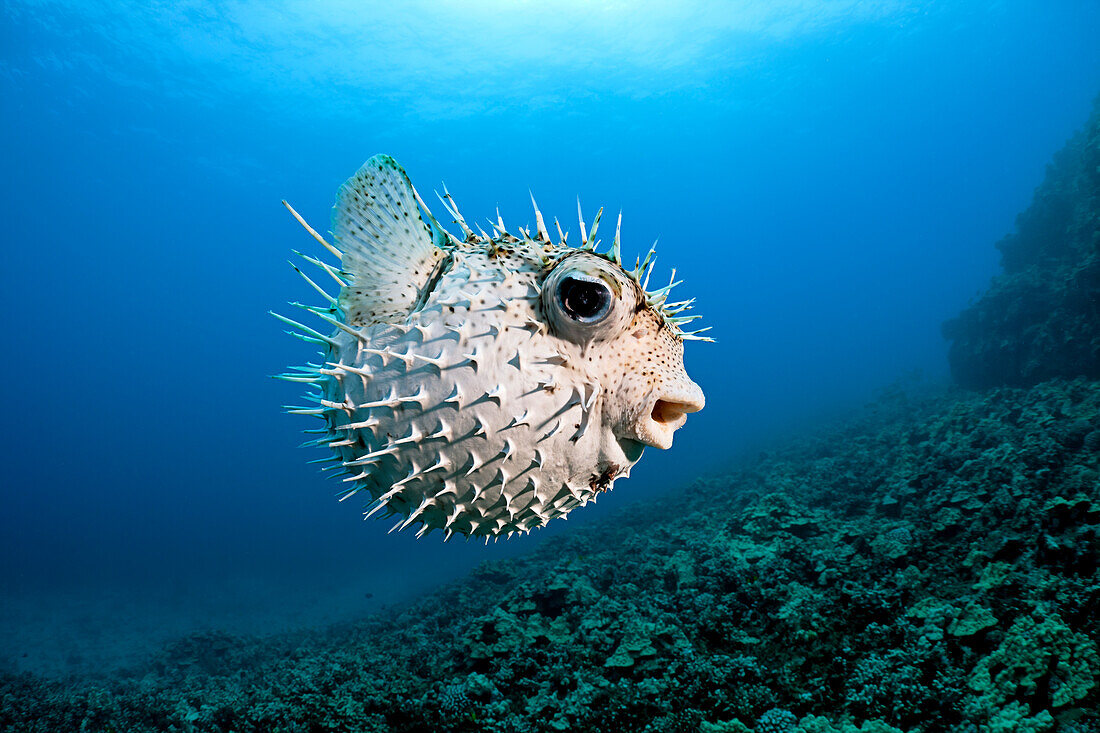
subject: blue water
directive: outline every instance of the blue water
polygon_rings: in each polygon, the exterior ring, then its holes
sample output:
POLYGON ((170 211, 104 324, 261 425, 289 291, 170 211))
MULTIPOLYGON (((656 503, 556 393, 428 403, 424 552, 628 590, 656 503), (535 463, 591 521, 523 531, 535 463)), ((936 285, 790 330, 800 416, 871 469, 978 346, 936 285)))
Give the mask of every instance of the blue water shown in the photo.
POLYGON ((111 664, 173 634, 210 626, 261 631, 320 623, 369 611, 433 587, 482 561, 521 552, 633 502, 660 496, 674 513, 678 488, 696 476, 867 399, 883 386, 917 369, 934 383, 948 376, 940 325, 985 286, 998 265, 994 242, 1011 230, 1052 154, 1084 119, 1100 86, 1100 9, 1096 2, 684 2, 396 3, 385 10, 350 2, 107 3, 8 1, 0 9, 0 220, 3 224, 3 475, 0 481, 0 666, 56 672, 111 664), (531 223, 529 188, 545 213, 576 232, 575 201, 623 213, 624 252, 630 260, 660 237, 658 275, 674 265, 718 343, 688 345, 686 366, 707 393, 706 411, 692 416, 670 452, 652 451, 613 493, 542 532, 487 547, 387 533, 390 523, 360 521, 296 450, 302 420, 279 412, 296 390, 267 378, 308 355, 266 311, 309 295, 285 260, 313 244, 278 204, 285 197, 318 226, 326 221, 337 186, 371 154, 395 155, 423 192, 446 184, 471 220, 501 211, 506 222, 531 223))

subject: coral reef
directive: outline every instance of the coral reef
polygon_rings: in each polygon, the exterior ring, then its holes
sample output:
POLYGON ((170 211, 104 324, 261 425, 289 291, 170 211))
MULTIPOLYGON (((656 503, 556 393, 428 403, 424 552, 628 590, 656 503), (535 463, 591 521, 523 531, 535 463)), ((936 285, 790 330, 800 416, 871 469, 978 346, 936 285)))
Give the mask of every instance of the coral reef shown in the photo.
POLYGON ((1048 378, 1084 376, 1100 379, 1100 99, 1088 122, 1055 157, 1029 208, 1017 217, 1016 232, 999 241, 1003 272, 995 277, 986 295, 943 325, 944 335, 951 340, 950 361, 955 380, 965 386, 1031 385, 1048 378))
POLYGON ((670 515, 666 505, 636 506, 610 521, 563 536, 530 556, 484 566, 471 576, 420 601, 343 626, 262 640, 201 633, 171 644, 138 668, 98 679, 60 681, 25 675, 0 676, 0 729, 15 731, 573 731, 876 732, 1100 731, 1100 620, 1100 455, 1091 445, 1100 427, 1100 382, 1054 379, 1035 386, 914 398, 895 391, 863 415, 752 461, 727 474, 698 480, 675 496, 682 510, 670 515))

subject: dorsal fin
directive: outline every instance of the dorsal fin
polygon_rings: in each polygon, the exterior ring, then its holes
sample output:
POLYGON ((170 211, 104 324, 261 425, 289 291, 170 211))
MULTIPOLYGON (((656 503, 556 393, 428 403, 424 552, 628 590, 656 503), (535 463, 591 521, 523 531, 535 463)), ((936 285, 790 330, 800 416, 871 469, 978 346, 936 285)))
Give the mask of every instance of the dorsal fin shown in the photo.
POLYGON ((432 232, 422 218, 413 187, 406 173, 394 159, 387 155, 376 155, 367 161, 339 190, 333 212, 333 235, 339 248, 343 251, 341 270, 351 278, 349 284, 341 289, 339 303, 347 323, 356 325, 400 319, 412 312, 420 300, 423 291, 447 253, 436 245, 432 232))

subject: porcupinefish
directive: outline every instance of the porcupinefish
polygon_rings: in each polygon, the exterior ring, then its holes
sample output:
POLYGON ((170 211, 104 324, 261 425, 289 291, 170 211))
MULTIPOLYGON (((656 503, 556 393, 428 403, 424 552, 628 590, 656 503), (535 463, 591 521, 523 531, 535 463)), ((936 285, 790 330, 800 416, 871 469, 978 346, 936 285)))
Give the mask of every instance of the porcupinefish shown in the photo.
POLYGON ((531 531, 608 491, 617 478, 627 476, 647 445, 667 449, 688 415, 704 407, 703 390, 687 376, 683 363, 683 342, 709 338, 681 329, 692 301, 668 302, 676 272, 666 287, 646 290, 655 259, 653 250, 630 271, 621 266, 619 225, 609 250, 597 252, 600 211, 587 229, 578 204, 580 246, 572 247, 555 219, 559 242, 553 243, 536 204, 534 234, 524 228, 509 234, 500 217, 489 221, 493 234, 470 228, 445 186, 440 200, 464 235, 460 238, 439 225, 403 170, 389 155, 372 158, 338 190, 330 244, 284 201, 291 213, 340 263, 339 267, 302 255, 340 286, 336 298, 295 267, 327 301, 323 307, 302 306, 328 323, 327 334, 274 314, 301 333, 291 333, 321 347, 321 361, 280 376, 310 385, 307 407, 287 407, 292 413, 316 416, 325 421, 310 444, 326 446, 345 486, 341 501, 361 493, 371 500, 365 515, 398 516, 394 529, 416 526, 418 536, 431 531, 489 538, 531 531))

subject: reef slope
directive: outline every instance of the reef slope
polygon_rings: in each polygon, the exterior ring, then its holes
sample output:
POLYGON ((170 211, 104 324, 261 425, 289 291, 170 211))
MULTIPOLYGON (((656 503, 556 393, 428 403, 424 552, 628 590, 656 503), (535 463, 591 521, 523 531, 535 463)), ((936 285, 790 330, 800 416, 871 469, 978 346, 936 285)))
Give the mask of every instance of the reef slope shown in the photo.
POLYGON ((696 481, 658 504, 636 507, 608 521, 557 539, 529 557, 494 564, 421 601, 348 625, 300 635, 255 640, 208 632, 181 639, 135 670, 96 680, 57 681, 26 675, 0 677, 0 729, 15 731, 718 731, 989 731, 1100 731, 1098 528, 1100 524, 1100 382, 1052 380, 1029 388, 955 393, 917 400, 898 388, 861 416, 744 465, 731 473, 696 481))

